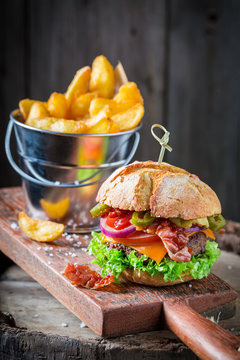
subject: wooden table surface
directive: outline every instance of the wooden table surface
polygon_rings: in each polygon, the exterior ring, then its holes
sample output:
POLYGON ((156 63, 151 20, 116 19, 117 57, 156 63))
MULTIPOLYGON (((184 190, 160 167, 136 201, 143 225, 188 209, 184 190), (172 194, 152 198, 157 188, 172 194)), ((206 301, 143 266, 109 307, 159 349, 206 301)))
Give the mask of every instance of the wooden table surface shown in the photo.
MULTIPOLYGON (((10 317, 0 312, 0 359, 103 359, 139 359, 196 359, 195 355, 169 331, 155 331, 106 339, 100 337, 95 334, 53 297, 40 285, 16 265, 12 264, 2 271, 8 259, 0 254, 0 311, 12 314, 15 321, 10 317)), ((240 256, 231 252, 222 251, 222 254, 217 264, 213 266, 213 272, 228 283, 240 294, 240 256)), ((238 307, 236 315, 232 318, 220 321, 220 325, 231 331, 236 335, 240 337, 240 312, 238 307)), ((215 319, 216 321, 220 314, 216 314, 215 319)))

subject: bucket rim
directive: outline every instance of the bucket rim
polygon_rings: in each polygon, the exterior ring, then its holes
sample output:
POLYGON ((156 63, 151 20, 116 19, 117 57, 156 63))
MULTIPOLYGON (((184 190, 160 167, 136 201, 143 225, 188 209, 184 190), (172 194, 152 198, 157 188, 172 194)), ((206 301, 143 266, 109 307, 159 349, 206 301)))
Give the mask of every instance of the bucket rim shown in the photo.
POLYGON ((114 133, 97 134, 79 133, 69 133, 57 132, 43 129, 35 128, 29 125, 27 125, 23 123, 14 117, 18 116, 22 117, 22 116, 19 109, 14 109, 10 114, 10 119, 18 126, 25 128, 29 130, 35 131, 52 135, 57 135, 66 137, 86 137, 113 137, 122 136, 130 134, 132 134, 139 131, 143 124, 141 119, 141 121, 139 126, 133 129, 125 131, 114 133))

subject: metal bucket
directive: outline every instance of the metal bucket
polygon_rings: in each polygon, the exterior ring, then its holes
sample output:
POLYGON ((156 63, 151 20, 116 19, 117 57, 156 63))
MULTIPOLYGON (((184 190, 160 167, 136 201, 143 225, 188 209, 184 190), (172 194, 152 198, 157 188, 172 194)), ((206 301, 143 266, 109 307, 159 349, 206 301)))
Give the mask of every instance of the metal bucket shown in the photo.
POLYGON ((29 216, 41 219, 49 219, 64 223, 67 232, 89 232, 99 227, 99 220, 91 217, 89 211, 96 203, 96 195, 101 184, 115 169, 130 162, 136 151, 140 138, 139 132, 140 126, 134 130, 118 133, 93 135, 89 134, 71 134, 59 133, 35 128, 25 125, 19 111, 15 110, 11 113, 5 139, 5 148, 8 159, 14 169, 22 178, 26 209, 29 216), (18 166, 15 162, 11 153, 10 145, 11 135, 13 126, 17 144, 18 166))

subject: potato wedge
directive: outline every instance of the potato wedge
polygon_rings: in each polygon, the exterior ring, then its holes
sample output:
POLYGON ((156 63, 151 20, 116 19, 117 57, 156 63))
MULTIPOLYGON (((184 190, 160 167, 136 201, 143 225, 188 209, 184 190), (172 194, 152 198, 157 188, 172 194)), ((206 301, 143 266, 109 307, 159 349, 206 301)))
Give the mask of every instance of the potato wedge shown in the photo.
POLYGON ((97 92, 88 92, 88 93, 81 95, 72 103, 70 111, 71 113, 71 117, 74 119, 83 117, 89 113, 89 107, 92 100, 97 97, 97 92))
POLYGON ((40 203, 43 209, 49 217, 50 218, 54 220, 64 218, 67 213, 69 208, 70 202, 70 201, 69 197, 66 197, 66 198, 56 203, 53 203, 43 199, 40 200, 40 203))
POLYGON ((58 118, 66 118, 67 116, 68 110, 68 106, 67 101, 64 95, 64 94, 59 93, 56 92, 52 93, 48 100, 47 107, 50 114, 50 116, 58 118))
POLYGON ((46 103, 40 102, 35 102, 31 107, 27 120, 31 119, 47 117, 49 116, 49 113, 45 104, 46 103))
POLYGON ((121 131, 125 131, 130 130, 138 126, 144 114, 144 108, 142 104, 138 103, 126 111, 117 114, 111 117, 111 119, 114 123, 119 129, 121 131))
POLYGON ((69 106, 70 106, 73 101, 79 96, 87 92, 88 90, 89 82, 91 74, 91 68, 88 66, 86 66, 77 71, 65 94, 66 99, 69 106))
POLYGON ((120 130, 118 126, 111 120, 110 128, 109 129, 109 133, 115 133, 120 132, 120 130))
POLYGON ((19 103, 19 107, 20 111, 23 116, 25 120, 27 119, 32 106, 35 103, 40 101, 32 100, 27 98, 22 100, 19 103))
POLYGON ((109 107, 107 106, 105 106, 97 115, 92 117, 88 120, 85 121, 85 123, 88 129, 88 133, 93 134, 103 134, 108 133, 111 125, 111 121, 109 117, 109 107))
POLYGON ((81 133, 87 133, 88 130, 86 125, 84 121, 78 120, 80 121, 72 120, 62 119, 58 119, 52 123, 51 128, 52 131, 66 133, 76 133, 74 134, 81 133))
POLYGON ((28 118, 25 124, 36 128, 47 130, 51 130, 51 127, 53 123, 57 120, 58 120, 57 118, 45 117, 43 118, 28 118))
POLYGON ((115 81, 114 70, 112 66, 105 56, 101 55, 97 57, 93 60, 92 67, 92 72, 89 85, 90 91, 96 91, 98 92, 100 97, 108 98, 112 98, 114 93, 115 81))
POLYGON ((64 231, 64 225, 62 224, 44 220, 39 220, 33 219, 27 216, 24 212, 20 212, 19 215, 19 225, 22 230, 30 239, 41 242, 50 242, 60 237, 64 231))
POLYGON ((109 115, 111 114, 115 114, 117 111, 117 105, 115 101, 111 99, 109 99, 98 97, 100 98, 93 99, 90 104, 89 110, 90 116, 94 116, 98 114, 105 106, 108 106, 110 111, 109 115))
POLYGON ((140 102, 139 103, 143 104, 143 99, 139 90, 135 82, 127 82, 127 83, 122 85, 119 90, 117 94, 115 95, 114 100, 118 103, 124 102, 127 101, 131 101, 136 103, 140 102))
POLYGON ((87 126, 86 126, 84 121, 78 121, 66 119, 62 119, 51 117, 44 117, 46 118, 42 118, 28 119, 26 122, 27 125, 35 127, 40 129, 53 131, 57 132, 68 133, 87 133, 87 126))

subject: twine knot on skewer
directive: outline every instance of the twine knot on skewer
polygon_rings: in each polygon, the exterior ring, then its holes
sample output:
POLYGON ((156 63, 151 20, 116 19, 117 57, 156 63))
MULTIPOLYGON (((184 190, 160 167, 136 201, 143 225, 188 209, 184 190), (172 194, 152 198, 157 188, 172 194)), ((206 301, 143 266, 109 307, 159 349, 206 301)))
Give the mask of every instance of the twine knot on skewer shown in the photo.
POLYGON ((166 148, 170 153, 173 150, 171 146, 169 145, 168 144, 170 133, 171 132, 167 131, 165 127, 161 125, 157 124, 153 124, 151 128, 151 132, 154 138, 160 143, 161 147, 161 148, 158 160, 158 164, 162 164, 161 163, 163 159, 166 148), (164 134, 162 138, 159 138, 154 132, 154 128, 155 128, 157 127, 163 130, 164 132, 164 134))

